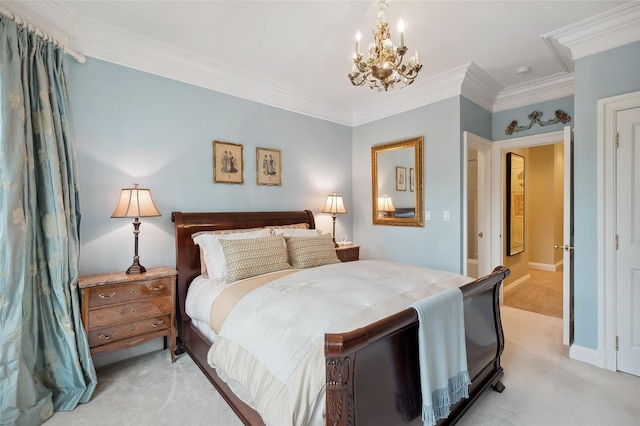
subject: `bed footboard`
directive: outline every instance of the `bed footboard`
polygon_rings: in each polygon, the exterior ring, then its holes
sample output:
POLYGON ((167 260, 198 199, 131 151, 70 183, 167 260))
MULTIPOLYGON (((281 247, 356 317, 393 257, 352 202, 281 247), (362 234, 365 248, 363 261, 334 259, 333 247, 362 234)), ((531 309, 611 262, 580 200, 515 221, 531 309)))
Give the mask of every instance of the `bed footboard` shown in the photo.
MULTIPOLYGON (((421 415, 422 398, 420 388, 418 353, 418 319, 415 310, 410 308, 390 317, 351 332, 325 335, 326 389, 326 424, 331 426, 382 424, 422 424, 421 415)), ((452 406, 451 413, 447 419, 443 419, 437 424, 454 424, 489 385, 500 392, 505 388, 500 381, 504 373, 500 363, 500 357, 504 348, 504 339, 499 310, 499 294, 501 281, 509 274, 509 270, 499 266, 493 273, 462 287, 464 302, 466 339, 468 368, 472 383, 469 389, 469 397, 452 406)))

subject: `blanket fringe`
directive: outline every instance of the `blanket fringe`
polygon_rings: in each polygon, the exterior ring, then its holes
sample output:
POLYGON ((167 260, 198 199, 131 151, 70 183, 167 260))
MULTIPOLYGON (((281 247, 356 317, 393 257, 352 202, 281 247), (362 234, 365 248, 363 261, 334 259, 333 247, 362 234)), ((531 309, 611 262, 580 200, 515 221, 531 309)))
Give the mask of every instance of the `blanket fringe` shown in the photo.
POLYGON ((423 403, 422 420, 425 425, 435 425, 438 419, 446 418, 450 413, 450 407, 463 398, 468 398, 468 388, 471 383, 469 376, 468 371, 461 371, 456 376, 449 378, 447 389, 443 388, 432 391, 431 405, 426 402, 423 403))

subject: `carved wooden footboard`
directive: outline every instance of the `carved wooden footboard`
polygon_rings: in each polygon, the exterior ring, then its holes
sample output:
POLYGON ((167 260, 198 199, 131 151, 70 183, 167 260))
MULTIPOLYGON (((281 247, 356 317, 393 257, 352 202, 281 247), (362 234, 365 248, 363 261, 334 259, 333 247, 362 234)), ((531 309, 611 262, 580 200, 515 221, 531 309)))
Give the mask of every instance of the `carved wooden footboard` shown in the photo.
MULTIPOLYGON (((325 335, 326 383, 326 425, 380 425, 422 424, 421 415, 422 401, 420 387, 418 355, 418 318, 414 309, 410 308, 362 328, 346 333, 325 335)), ((490 275, 463 287, 466 339, 468 367, 472 383, 469 389, 469 396, 452 407, 451 415, 446 419, 441 420, 440 424, 454 424, 489 385, 501 392, 504 388, 500 380, 503 375, 500 359, 504 346, 504 341, 499 308, 499 293, 501 281, 510 273, 508 269, 499 267, 490 275)))

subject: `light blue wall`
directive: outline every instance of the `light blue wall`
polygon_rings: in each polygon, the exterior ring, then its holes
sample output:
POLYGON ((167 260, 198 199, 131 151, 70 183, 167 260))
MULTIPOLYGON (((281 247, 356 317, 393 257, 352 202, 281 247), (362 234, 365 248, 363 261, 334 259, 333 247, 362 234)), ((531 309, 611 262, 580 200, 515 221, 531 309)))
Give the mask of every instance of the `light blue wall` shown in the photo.
POLYGON ((566 125, 574 127, 575 120, 574 113, 574 96, 567 96, 569 97, 560 98, 508 110, 493 113, 492 124, 492 140, 496 141, 563 130, 566 125), (513 120, 517 120, 519 126, 526 126, 530 124, 531 120, 527 116, 534 111, 539 111, 543 113, 540 121, 544 122, 555 118, 555 110, 562 110, 571 116, 571 121, 566 124, 560 123, 542 126, 536 123, 528 130, 524 130, 507 135, 504 132, 513 120))
POLYGON ((460 218, 461 214, 460 191, 461 186, 460 153, 460 97, 454 97, 401 114, 355 127, 353 131, 353 168, 354 242, 361 245, 361 257, 369 259, 384 259, 452 271, 460 271, 461 236, 460 218), (432 221, 425 221, 424 228, 376 225, 372 225, 372 204, 371 146, 409 138, 424 136, 424 198, 425 210, 431 211, 432 221), (449 210, 451 219, 444 223, 442 216, 444 210, 449 210))
POLYGON ((139 252, 143 266, 175 265, 173 225, 170 216, 172 211, 251 211, 309 209, 314 212, 318 228, 331 233, 331 217, 320 212, 328 194, 335 191, 343 195, 349 214, 338 216, 336 234, 352 235, 351 148, 352 128, 271 107, 94 59, 89 59, 84 65, 69 61, 67 69, 81 185, 81 274, 124 270, 132 263, 133 251, 132 219, 110 219, 121 189, 137 183, 150 189, 162 217, 142 219, 139 252), (244 185, 213 184, 212 144, 213 139, 244 145, 244 185), (255 147, 282 149, 282 186, 257 186, 255 147))
POLYGON ((598 340, 597 255, 597 182, 596 178, 597 162, 597 100, 640 90, 640 41, 631 44, 576 60, 575 68, 575 119, 576 117, 574 152, 574 200, 576 213, 574 218, 575 248, 575 343, 584 347, 596 349, 598 340))
POLYGON ((492 113, 489 111, 462 96, 460 98, 460 108, 461 140, 462 141, 464 131, 467 131, 491 141, 492 135, 492 113))

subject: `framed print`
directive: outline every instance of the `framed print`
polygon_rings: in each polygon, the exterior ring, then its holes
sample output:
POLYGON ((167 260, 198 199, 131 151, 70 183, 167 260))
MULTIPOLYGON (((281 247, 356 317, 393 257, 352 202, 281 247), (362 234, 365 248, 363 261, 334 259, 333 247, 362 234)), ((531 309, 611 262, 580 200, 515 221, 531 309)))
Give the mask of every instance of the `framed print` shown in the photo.
POLYGON ((506 204, 507 209, 506 213, 507 221, 507 256, 512 256, 524 251, 524 224, 525 202, 525 158, 512 152, 507 153, 506 182, 507 185, 506 192, 508 198, 506 204))
POLYGON ((281 185, 281 150, 262 148, 258 147, 256 150, 256 159, 257 185, 281 185))
POLYGON ((243 184, 243 145, 225 142, 213 141, 213 148, 214 176, 214 182, 219 183, 243 184))
POLYGON ((396 191, 406 191, 407 187, 406 182, 406 167, 398 167, 397 165, 396 170, 396 191))
POLYGON ((413 192, 414 192, 415 186, 415 175, 414 168, 410 168, 409 177, 409 181, 410 191, 413 192))

